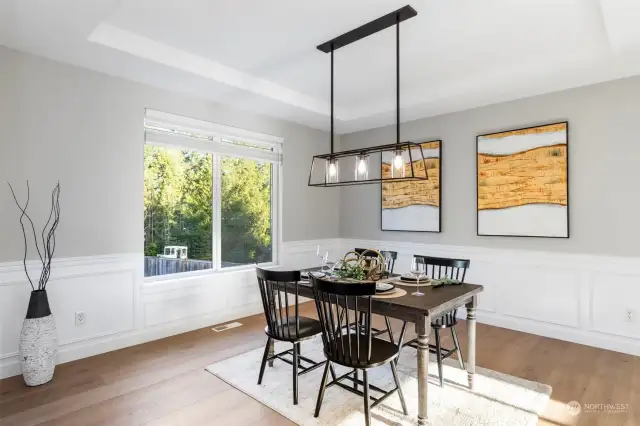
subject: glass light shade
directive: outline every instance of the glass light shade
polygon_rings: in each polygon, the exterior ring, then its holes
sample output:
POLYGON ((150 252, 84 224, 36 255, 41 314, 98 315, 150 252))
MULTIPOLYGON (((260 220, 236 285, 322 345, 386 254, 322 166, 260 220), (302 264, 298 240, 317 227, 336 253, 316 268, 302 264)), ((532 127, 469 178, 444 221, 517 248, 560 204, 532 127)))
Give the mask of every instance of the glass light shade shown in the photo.
POLYGON ((396 143, 323 154, 313 156, 309 176, 308 186, 326 187, 381 183, 391 181, 428 181, 428 176, 424 167, 418 167, 420 163, 425 161, 422 145, 412 142, 396 143), (338 159, 343 170, 341 174, 338 165, 338 159))
POLYGON ((392 178, 405 178, 405 163, 402 150, 396 150, 392 162, 392 178))
POLYGON ((325 178, 327 183, 335 183, 339 182, 339 166, 337 158, 333 158, 326 161, 326 165, 325 178))
POLYGON ((364 154, 356 156, 355 175, 355 181, 368 180, 369 162, 369 155, 364 154))

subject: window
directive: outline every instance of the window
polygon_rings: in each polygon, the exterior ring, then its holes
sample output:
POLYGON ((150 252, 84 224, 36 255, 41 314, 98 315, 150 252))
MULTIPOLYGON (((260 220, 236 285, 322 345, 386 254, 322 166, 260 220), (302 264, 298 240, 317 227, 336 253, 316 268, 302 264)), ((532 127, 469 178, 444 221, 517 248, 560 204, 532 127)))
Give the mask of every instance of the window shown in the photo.
POLYGON ((272 203, 271 198, 272 178, 272 165, 269 163, 246 159, 225 157, 221 159, 221 253, 222 267, 250 264, 255 261, 259 263, 272 261, 271 222, 272 203))
POLYGON ((147 110, 145 122, 144 178, 144 272, 146 277, 205 270, 218 270, 246 265, 276 263, 277 251, 278 188, 282 139, 155 111, 147 110))

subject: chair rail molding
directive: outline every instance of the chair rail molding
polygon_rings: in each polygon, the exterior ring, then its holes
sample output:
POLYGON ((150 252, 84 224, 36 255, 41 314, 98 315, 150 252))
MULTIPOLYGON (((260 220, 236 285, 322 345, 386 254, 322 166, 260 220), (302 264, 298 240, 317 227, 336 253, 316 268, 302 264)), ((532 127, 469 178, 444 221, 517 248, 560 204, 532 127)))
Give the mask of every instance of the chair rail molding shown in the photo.
MULTIPOLYGON (((467 281, 485 286, 485 291, 480 294, 476 313, 478 322, 496 326, 640 356, 640 309, 635 301, 640 300, 640 259, 633 257, 620 257, 526 250, 493 249, 476 246, 460 246, 346 238, 341 240, 341 250, 346 251, 358 246, 397 251, 399 255, 394 267, 398 273, 407 272, 413 254, 471 259, 471 264, 467 274, 467 281)), ((464 320, 464 310, 460 310, 458 316, 464 320)))

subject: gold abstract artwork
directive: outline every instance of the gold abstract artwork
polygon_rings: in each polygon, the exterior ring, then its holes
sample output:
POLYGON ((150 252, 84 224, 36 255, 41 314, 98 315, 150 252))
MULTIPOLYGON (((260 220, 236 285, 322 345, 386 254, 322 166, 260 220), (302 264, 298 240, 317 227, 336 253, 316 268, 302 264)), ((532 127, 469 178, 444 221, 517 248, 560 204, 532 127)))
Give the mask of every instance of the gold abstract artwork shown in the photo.
POLYGON ((569 238, 568 189, 568 123, 565 122, 478 136, 477 141, 477 191, 478 235, 523 236, 569 238))
MULTIPOLYGON (((396 209, 414 205, 434 206, 439 207, 440 203, 440 158, 428 158, 425 153, 425 165, 421 160, 413 161, 414 172, 416 176, 424 176, 424 169, 426 164, 428 177, 429 181, 414 181, 382 183, 382 209, 396 209)), ((391 178, 391 163, 382 162, 382 178, 391 178)), ((423 149, 440 149, 440 141, 434 141, 421 144, 423 149)), ((405 174, 411 175, 411 164, 405 164, 405 174)))
MULTIPOLYGON (((499 209, 530 204, 550 204, 567 205, 567 147, 566 142, 552 145, 534 148, 521 152, 505 155, 478 154, 478 210, 499 209)), ((485 138, 500 138, 516 135, 538 134, 548 132, 556 132, 566 130, 566 123, 559 124, 486 136, 485 138)))

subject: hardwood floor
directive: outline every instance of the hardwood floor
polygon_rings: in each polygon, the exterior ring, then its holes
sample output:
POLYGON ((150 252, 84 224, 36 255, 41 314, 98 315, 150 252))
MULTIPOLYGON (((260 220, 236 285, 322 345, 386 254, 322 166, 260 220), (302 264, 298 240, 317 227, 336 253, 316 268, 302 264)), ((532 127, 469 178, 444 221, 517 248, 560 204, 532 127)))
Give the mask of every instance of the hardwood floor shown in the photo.
MULTIPOLYGON (((0 426, 52 425, 78 426, 101 425, 293 425, 290 421, 206 372, 203 367, 216 361, 263 346, 266 341, 263 331, 264 318, 259 315, 239 320, 245 325, 218 334, 207 328, 58 366, 53 382, 37 388, 27 388, 19 376, 0 381, 0 426)), ((553 389, 550 403, 538 425, 640 425, 640 358, 510 330, 478 324, 477 331, 478 341, 477 366, 552 385, 553 389), (565 406, 570 401, 592 404, 628 404, 629 408, 618 415, 599 411, 572 416, 565 406)), ((458 327, 462 347, 466 348, 466 326, 462 322, 458 327)), ((300 309, 305 315, 312 316, 315 308, 310 302, 300 309)), ((444 338, 443 345, 451 347, 450 338, 444 338)), ((400 324, 394 321, 394 328, 399 330, 400 324)))

